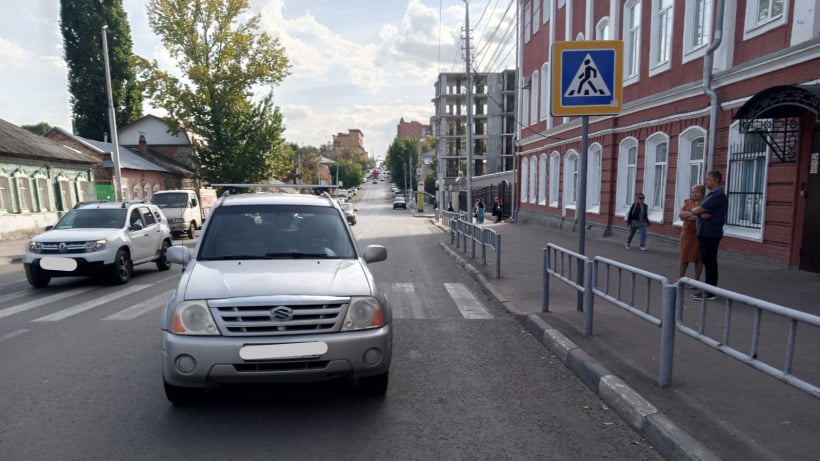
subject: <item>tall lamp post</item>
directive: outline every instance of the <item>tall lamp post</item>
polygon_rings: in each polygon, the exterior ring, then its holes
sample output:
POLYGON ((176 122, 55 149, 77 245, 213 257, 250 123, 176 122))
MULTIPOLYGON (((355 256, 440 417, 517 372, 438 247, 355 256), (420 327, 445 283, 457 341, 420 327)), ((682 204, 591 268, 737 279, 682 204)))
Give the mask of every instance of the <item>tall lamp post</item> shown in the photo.
POLYGON ((107 25, 102 27, 102 41, 106 84, 108 104, 108 109, 109 127, 111 134, 111 140, 113 145, 112 156, 112 161, 115 175, 114 194, 114 200, 119 201, 123 199, 122 182, 119 155, 117 129, 115 112, 113 102, 110 73, 108 52, 107 39, 107 25))

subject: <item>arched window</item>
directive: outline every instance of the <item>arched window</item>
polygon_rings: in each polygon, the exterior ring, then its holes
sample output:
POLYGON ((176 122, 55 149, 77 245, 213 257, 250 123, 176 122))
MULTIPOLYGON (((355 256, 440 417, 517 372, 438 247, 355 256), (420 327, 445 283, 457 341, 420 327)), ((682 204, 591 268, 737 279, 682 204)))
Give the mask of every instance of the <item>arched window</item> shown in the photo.
POLYGON ((538 190, 538 201, 539 205, 547 205, 547 189, 548 167, 548 158, 546 153, 542 153, 539 158, 538 190))
POLYGON ((537 160, 535 156, 531 156, 529 160, 529 203, 537 203, 537 192, 536 188, 537 184, 537 160))
POLYGON ((26 175, 23 171, 18 171, 14 173, 14 179, 18 198, 17 209, 21 212, 29 212, 33 211, 32 202, 33 202, 31 186, 31 178, 26 175))
POLYGON ((645 195, 646 203, 649 209, 649 219, 659 222, 663 222, 663 213, 665 206, 665 196, 666 190, 668 166, 669 136, 661 132, 653 134, 647 138, 645 145, 645 158, 644 181, 643 191, 645 195))
POLYGON ((597 22, 596 29, 596 40, 610 40, 611 38, 609 28, 609 17, 604 17, 597 22))
POLYGON ((135 184, 133 187, 133 199, 136 200, 141 200, 142 198, 142 188, 140 184, 135 184))
POLYGON ((520 191, 520 197, 521 203, 526 203, 528 200, 528 194, 529 188, 528 184, 529 174, 529 161, 527 157, 521 157, 521 169, 520 176, 521 180, 520 191))
POLYGON ((624 53, 624 78, 623 76, 624 84, 631 83, 638 80, 640 60, 641 22, 641 1, 637 0, 632 0, 627 3, 624 8, 623 29, 624 53))
POLYGON ((42 173, 35 174, 34 179, 36 191, 36 200, 39 212, 43 212, 53 209, 50 190, 51 190, 49 178, 42 173))
POLYGON ((705 178, 704 165, 704 151, 706 130, 698 126, 693 126, 682 132, 678 138, 678 144, 677 171, 675 185, 675 197, 673 217, 673 222, 677 224, 682 223, 676 212, 690 196, 691 187, 697 184, 702 184, 705 178))
POLYGON ((588 212, 596 213, 600 213, 601 190, 602 172, 602 146, 598 143, 593 143, 588 150, 587 181, 587 188, 586 207, 588 212))
POLYGON ((541 71, 541 89, 540 112, 541 120, 547 120, 547 128, 552 127, 550 116, 550 83, 549 79, 550 77, 549 62, 542 64, 541 71))
POLYGON ((566 155, 564 165, 564 208, 574 208, 577 202, 578 180, 578 155, 576 151, 570 150, 566 155))
MULTIPOLYGON (((530 82, 531 89, 530 100, 530 124, 536 123, 539 119, 539 73, 537 70, 532 73, 530 82)), ((540 91, 545 91, 548 89, 545 88, 540 91)))
POLYGON ((552 153, 550 157, 549 180, 549 205, 552 207, 558 207, 559 201, 559 186, 560 164, 560 155, 557 151, 552 153))
POLYGON ((636 189, 638 147, 638 141, 633 137, 628 137, 621 141, 619 148, 618 160, 616 201, 615 212, 616 215, 623 216, 627 213, 635 194, 636 189))

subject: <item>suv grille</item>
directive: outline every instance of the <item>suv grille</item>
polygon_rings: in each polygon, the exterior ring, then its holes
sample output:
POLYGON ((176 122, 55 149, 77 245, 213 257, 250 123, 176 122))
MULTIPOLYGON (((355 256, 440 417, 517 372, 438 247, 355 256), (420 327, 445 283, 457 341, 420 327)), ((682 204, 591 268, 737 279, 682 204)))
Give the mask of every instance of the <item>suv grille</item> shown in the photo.
POLYGON ((42 243, 42 249, 40 253, 43 254, 86 253, 87 251, 85 240, 80 242, 72 242, 50 243, 42 243))
POLYGON ((223 334, 227 336, 286 335, 325 333, 339 330, 343 318, 342 314, 347 307, 347 303, 335 303, 331 304, 287 305, 233 306, 222 306, 211 308, 223 334))

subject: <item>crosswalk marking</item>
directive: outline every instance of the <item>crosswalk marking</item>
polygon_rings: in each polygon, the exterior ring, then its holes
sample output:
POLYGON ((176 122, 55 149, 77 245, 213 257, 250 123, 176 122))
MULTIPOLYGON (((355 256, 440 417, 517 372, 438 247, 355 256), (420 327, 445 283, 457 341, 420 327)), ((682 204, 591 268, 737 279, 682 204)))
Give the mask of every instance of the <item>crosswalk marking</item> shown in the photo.
POLYGON ((167 291, 114 314, 108 316, 102 319, 105 320, 131 320, 141 315, 159 307, 165 304, 170 294, 174 290, 167 290, 167 291))
POLYGON ((415 291, 414 287, 412 283, 393 283, 391 287, 394 293, 401 293, 398 305, 393 304, 393 310, 394 318, 425 318, 424 310, 419 297, 414 295, 415 291), (408 309, 403 309, 405 305, 408 309))
POLYGON ((490 319, 494 317, 487 311, 483 305, 463 284, 453 283, 445 283, 443 284, 465 319, 490 319))
POLYGON ((0 337, 0 342, 4 341, 11 338, 18 336, 25 333, 29 331, 28 329, 20 329, 22 330, 17 330, 4 335, 0 337))
POLYGON ((86 311, 119 298, 127 296, 150 286, 151 285, 132 285, 126 288, 75 306, 32 320, 32 322, 54 322, 62 320, 66 318, 86 311))
POLYGON ((0 310, 0 318, 2 318, 22 312, 42 306, 68 297, 87 292, 95 288, 93 287, 89 287, 85 288, 78 288, 67 291, 57 293, 53 295, 37 299, 12 307, 0 310))

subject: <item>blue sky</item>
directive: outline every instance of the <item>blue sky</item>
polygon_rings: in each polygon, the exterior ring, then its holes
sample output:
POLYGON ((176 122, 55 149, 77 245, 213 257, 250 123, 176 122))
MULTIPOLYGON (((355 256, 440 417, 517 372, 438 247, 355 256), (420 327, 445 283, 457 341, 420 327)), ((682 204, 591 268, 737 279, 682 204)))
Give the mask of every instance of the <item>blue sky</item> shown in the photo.
MULTIPOLYGON (((461 0, 249 0, 251 12, 261 15, 262 29, 280 40, 292 65, 292 74, 274 89, 275 101, 284 115, 287 141, 316 146, 330 142, 334 134, 357 128, 364 132, 365 147, 372 156, 383 156, 396 133, 396 126, 400 118, 428 123, 433 112, 434 83, 439 72, 464 71, 461 50, 466 4, 461 0)), ((59 24, 59 0, 29 0, 17 3, 13 13, 0 16, 0 118, 19 125, 44 122, 70 129, 70 105, 59 24)), ((484 48, 485 52, 475 58, 478 71, 497 71, 515 66, 514 0, 474 0, 469 3, 473 51, 484 48), (493 63, 489 57, 502 47, 493 63)), ((130 22, 135 54, 158 61, 165 70, 173 70, 174 64, 146 22, 146 0, 122 0, 130 22)), ((162 116, 162 111, 146 104, 143 111, 162 116)))

